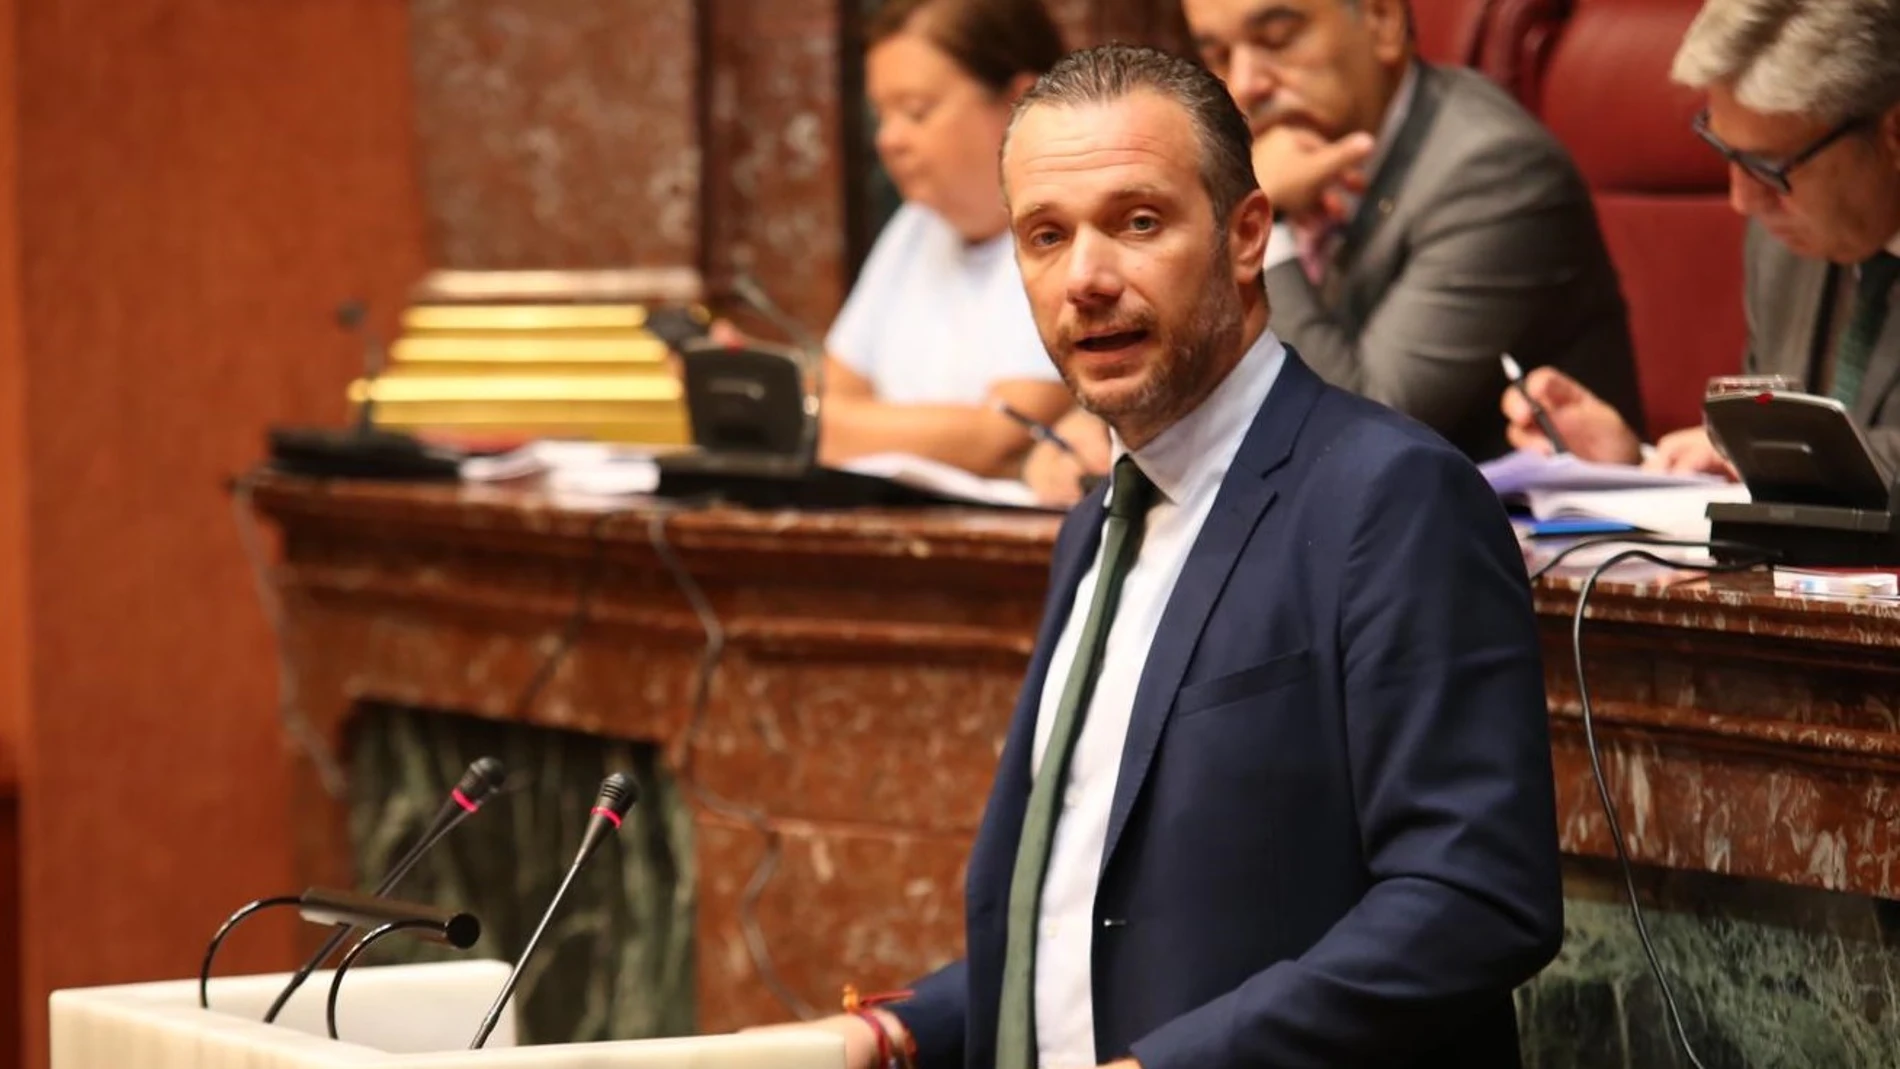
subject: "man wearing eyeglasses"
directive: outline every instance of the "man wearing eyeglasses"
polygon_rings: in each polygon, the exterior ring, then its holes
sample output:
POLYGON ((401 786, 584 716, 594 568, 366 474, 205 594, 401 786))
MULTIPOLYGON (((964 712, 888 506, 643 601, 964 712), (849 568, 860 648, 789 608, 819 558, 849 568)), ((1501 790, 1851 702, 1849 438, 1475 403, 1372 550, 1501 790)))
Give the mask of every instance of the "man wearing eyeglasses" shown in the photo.
MULTIPOLYGON (((1429 65, 1418 59, 1407 0, 1183 0, 1183 11, 1202 60, 1224 83, 1250 123, 1255 171, 1278 220, 1265 262, 1276 329, 1325 380, 1418 418, 1477 461, 1509 450, 1495 398, 1504 383, 1498 355, 1508 351, 1526 366, 1552 366, 1586 385, 1634 423, 1641 414, 1627 312, 1586 186, 1564 148, 1510 96, 1474 71, 1429 65)), ((1084 413, 1059 426, 1074 452, 1046 445, 1033 451, 1025 478, 1052 504, 1073 501, 1085 466, 1106 467, 1106 431, 1084 413)))
MULTIPOLYGON (((1695 132, 1730 163, 1730 204, 1751 220, 1745 252, 1749 342, 1744 368, 1748 373, 1780 374, 1843 403, 1868 433, 1869 442, 1890 470, 1900 470, 1900 314, 1888 315, 1900 277, 1900 0, 1710 0, 1692 24, 1674 62, 1674 80, 1708 92, 1708 108, 1694 121, 1695 132)), ((1645 459, 1638 435, 1592 393, 1568 377, 1541 369, 1527 377, 1527 389, 1547 410, 1572 451, 1589 459, 1635 463, 1670 471, 1733 474, 1700 427, 1665 435, 1645 459)), ((1515 445, 1547 449, 1527 402, 1507 391, 1503 403, 1515 445)))

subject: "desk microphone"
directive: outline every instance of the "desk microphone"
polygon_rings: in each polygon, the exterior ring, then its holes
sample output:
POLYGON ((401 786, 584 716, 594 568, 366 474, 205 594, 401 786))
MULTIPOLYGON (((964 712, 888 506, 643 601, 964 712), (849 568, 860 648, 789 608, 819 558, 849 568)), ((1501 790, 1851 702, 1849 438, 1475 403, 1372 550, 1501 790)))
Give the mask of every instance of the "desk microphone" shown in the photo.
POLYGON ((816 462, 818 435, 826 384, 826 359, 824 344, 797 320, 785 312, 748 273, 739 270, 732 278, 730 289, 734 295, 788 336, 801 351, 811 369, 812 389, 805 401, 808 455, 816 462))
POLYGON ((374 427, 375 386, 387 363, 387 350, 369 320, 367 306, 359 297, 343 301, 337 308, 335 314, 338 325, 360 337, 363 347, 363 398, 358 410, 355 430, 360 434, 368 434, 374 427))
POLYGON ((410 433, 376 427, 376 387, 387 362, 386 346, 369 321, 367 306, 362 300, 353 298, 338 305, 334 313, 336 324, 359 337, 362 347, 363 372, 361 397, 353 423, 346 429, 319 427, 273 425, 267 428, 267 445, 273 468, 279 471, 322 478, 333 477, 407 480, 444 480, 458 478, 462 451, 448 446, 428 444, 410 433))
POLYGON ((613 832, 619 829, 626 814, 638 799, 637 783, 625 773, 613 773, 603 781, 591 810, 591 817, 576 855, 495 1001, 487 1012, 468 1048, 472 1050, 481 1048, 498 1022, 504 1006, 512 995, 527 964, 536 949, 552 918, 584 863, 613 832))
MULTIPOLYGON (((373 892, 376 897, 386 895, 440 839, 475 812, 502 787, 506 778, 505 768, 496 758, 484 756, 471 763, 421 837, 390 870, 373 892)), ((352 926, 339 923, 331 936, 291 977, 263 1017, 265 1024, 274 1022, 291 997, 351 933, 352 926)))

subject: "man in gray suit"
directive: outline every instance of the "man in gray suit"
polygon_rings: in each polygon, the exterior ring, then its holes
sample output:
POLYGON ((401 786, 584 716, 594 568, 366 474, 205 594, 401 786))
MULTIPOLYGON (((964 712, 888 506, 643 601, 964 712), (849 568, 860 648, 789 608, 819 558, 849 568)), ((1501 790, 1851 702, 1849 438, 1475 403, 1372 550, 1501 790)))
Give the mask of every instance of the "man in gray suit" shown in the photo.
MULTIPOLYGON (((1183 10, 1204 63, 1224 81, 1253 128, 1255 170, 1279 220, 1267 253, 1267 285, 1277 330, 1326 381, 1380 401, 1429 425, 1474 459, 1487 459, 1508 449, 1495 398, 1504 383, 1499 356, 1508 351, 1524 366, 1554 366, 1610 402, 1633 426, 1640 421, 1640 405, 1625 306, 1585 185, 1562 146, 1509 96, 1474 71, 1434 67, 1417 60, 1407 0, 1183 0, 1183 10)), ((1072 501, 1079 471, 1106 467, 1105 435, 1084 415, 1060 425, 1084 459, 1044 447, 1034 453, 1025 475, 1046 498, 1072 501)))
MULTIPOLYGON (((1900 0, 1710 0, 1687 31, 1671 76, 1708 94, 1708 109, 1696 120, 1696 131, 1730 162, 1730 203, 1751 220, 1745 251, 1749 344, 1743 366, 1748 373, 1784 374, 1809 391, 1835 396, 1846 405, 1889 470, 1900 472, 1900 316, 1886 314, 1900 279, 1900 0)), ((1671 433, 1645 452, 1637 435, 1587 389, 1563 375, 1545 369, 1527 377, 1527 391, 1547 409, 1571 450, 1592 460, 1642 462, 1664 471, 1732 473, 1700 427, 1671 433)), ((1547 448, 1523 399, 1507 393, 1503 402, 1514 442, 1530 448, 1547 448)))

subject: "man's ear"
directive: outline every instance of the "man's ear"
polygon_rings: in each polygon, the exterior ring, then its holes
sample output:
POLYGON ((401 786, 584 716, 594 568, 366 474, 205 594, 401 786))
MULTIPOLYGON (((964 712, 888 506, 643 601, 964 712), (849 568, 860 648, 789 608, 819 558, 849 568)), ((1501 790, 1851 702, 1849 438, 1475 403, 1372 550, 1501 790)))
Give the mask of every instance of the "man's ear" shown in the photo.
POLYGON ((1377 58, 1385 64, 1396 65, 1410 55, 1412 48, 1411 18, 1406 0, 1358 0, 1362 7, 1362 15, 1372 39, 1377 58))
POLYGON ((1900 104, 1896 104, 1885 113, 1880 120, 1877 129, 1877 135, 1881 144, 1895 161, 1896 169, 1900 169, 1900 104))
POLYGON ((1231 268, 1236 282, 1244 287, 1255 284, 1264 269, 1264 258, 1273 220, 1271 204, 1264 192, 1257 189, 1247 194, 1234 208, 1229 217, 1227 234, 1231 268))

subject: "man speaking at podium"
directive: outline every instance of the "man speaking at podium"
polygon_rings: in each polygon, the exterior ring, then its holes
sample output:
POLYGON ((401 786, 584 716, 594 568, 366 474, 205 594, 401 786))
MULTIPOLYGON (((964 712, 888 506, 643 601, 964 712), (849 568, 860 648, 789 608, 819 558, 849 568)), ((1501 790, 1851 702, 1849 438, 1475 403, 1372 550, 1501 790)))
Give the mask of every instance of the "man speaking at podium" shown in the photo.
POLYGON ((1247 125, 1219 81, 1196 65, 1149 50, 1110 45, 1066 58, 1018 104, 1002 154, 1011 230, 1039 332, 1071 389, 1115 431, 1111 482, 1071 512, 1057 541, 1044 623, 967 872, 967 957, 920 981, 909 999, 822 1022, 846 1037, 850 1069, 911 1062, 921 1069, 1075 1069, 1107 1062, 1152 1068, 1373 1066, 1487 1068, 1520 1064, 1511 991, 1555 955, 1563 927, 1553 789, 1537 631, 1520 554, 1493 494, 1462 454, 1416 422, 1326 384, 1272 333, 1261 275, 1272 210, 1253 176, 1247 125))

